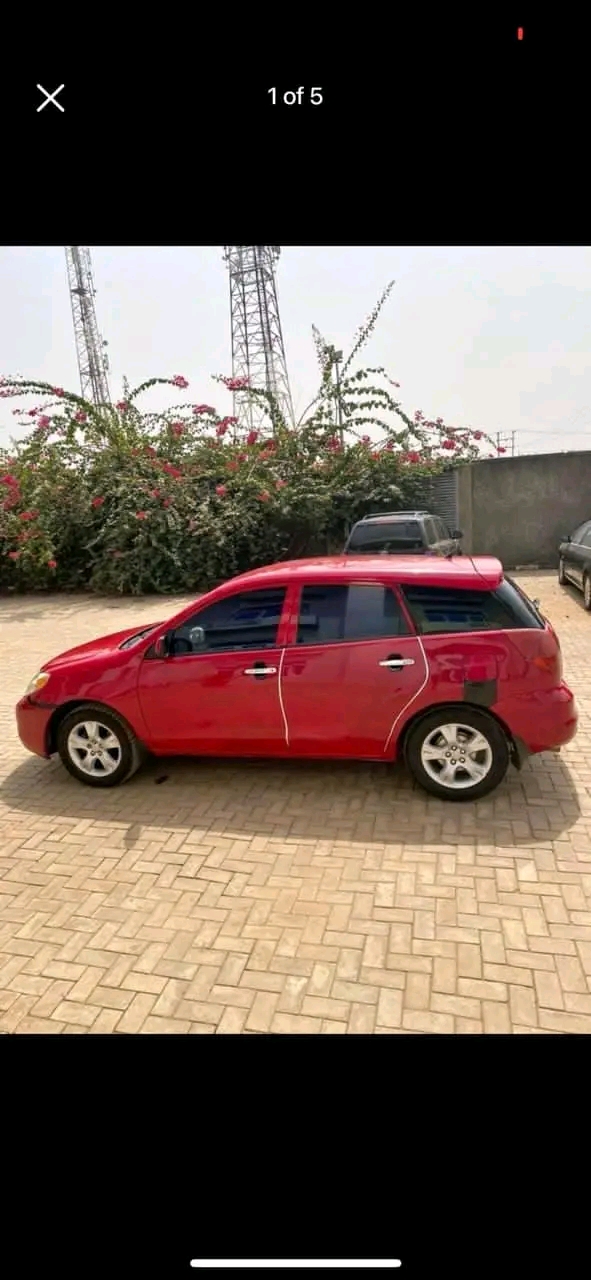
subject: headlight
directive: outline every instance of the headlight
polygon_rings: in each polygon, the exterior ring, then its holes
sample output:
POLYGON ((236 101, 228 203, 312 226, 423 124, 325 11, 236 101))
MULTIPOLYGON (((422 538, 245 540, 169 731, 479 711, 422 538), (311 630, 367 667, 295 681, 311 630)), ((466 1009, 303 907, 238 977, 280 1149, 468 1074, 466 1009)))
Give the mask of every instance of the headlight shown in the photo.
POLYGON ((25 692, 25 696, 29 696, 41 690, 46 685, 50 678, 50 674, 42 671, 35 675, 28 685, 25 692))

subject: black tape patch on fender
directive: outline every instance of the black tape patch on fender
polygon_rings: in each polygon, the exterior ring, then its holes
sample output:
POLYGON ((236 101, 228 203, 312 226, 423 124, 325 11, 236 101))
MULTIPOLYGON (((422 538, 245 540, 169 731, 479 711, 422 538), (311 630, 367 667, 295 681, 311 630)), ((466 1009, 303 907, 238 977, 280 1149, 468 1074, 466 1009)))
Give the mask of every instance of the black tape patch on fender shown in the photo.
POLYGON ((473 704, 487 708, 493 706, 496 702, 498 697, 497 690, 497 681, 495 679, 480 681, 464 681, 464 700, 473 704))

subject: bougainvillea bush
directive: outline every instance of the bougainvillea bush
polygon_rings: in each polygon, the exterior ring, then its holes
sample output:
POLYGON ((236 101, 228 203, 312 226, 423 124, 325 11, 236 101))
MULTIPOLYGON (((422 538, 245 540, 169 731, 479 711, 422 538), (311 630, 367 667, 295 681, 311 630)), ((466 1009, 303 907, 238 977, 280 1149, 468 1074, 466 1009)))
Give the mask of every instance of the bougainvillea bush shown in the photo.
POLYGON ((431 478, 446 468, 475 459, 493 447, 484 432, 451 428, 440 419, 428 421, 420 410, 408 418, 397 399, 398 385, 381 369, 350 370, 352 361, 375 321, 382 299, 335 380, 336 352, 314 331, 322 378, 318 395, 297 427, 285 419, 274 396, 239 379, 217 378, 231 392, 242 392, 265 412, 263 430, 250 430, 235 417, 220 416, 212 405, 187 403, 161 413, 141 412, 141 395, 159 383, 188 390, 184 376, 149 379, 114 405, 97 407, 80 396, 40 382, 8 377, 0 379, 0 399, 33 398, 33 407, 12 410, 31 431, 0 454, 0 590, 86 589, 105 594, 181 593, 204 590, 245 569, 276 560, 339 551, 351 523, 371 510, 428 504, 431 478))

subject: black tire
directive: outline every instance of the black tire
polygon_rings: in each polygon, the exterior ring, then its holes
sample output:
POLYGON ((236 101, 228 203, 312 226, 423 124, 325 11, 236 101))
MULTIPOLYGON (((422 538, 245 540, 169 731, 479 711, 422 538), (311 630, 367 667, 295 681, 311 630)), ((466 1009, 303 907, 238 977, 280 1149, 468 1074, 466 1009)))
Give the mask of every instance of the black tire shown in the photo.
MULTIPOLYGON (((143 762, 144 750, 127 724, 114 712, 106 709, 99 704, 88 703, 78 707, 64 718, 59 726, 57 734, 57 747, 62 763, 71 775, 84 784, 101 789, 117 786, 128 780, 137 770, 143 762), (85 722, 95 722, 104 730, 98 734, 98 741, 106 741, 105 729, 109 732, 117 742, 119 761, 110 772, 89 773, 77 764, 68 745, 70 735, 77 726, 83 726, 85 722)), ((115 749, 105 752, 104 758, 108 761, 116 759, 115 749)))
POLYGON ((566 585, 567 580, 565 574, 564 565, 564 561, 562 556, 559 561, 558 574, 558 579, 559 585, 566 585))
MULTIPOLYGON (((446 704, 428 713, 410 730, 405 747, 405 756, 408 768, 419 785, 430 793, 448 801, 465 802, 481 798, 496 789, 506 775, 510 760, 510 748, 505 733, 495 720, 484 711, 464 705, 446 704), (441 734, 441 748, 436 735, 436 730, 447 725, 463 726, 483 736, 491 758, 487 761, 485 752, 476 752, 475 764, 488 765, 486 775, 469 786, 469 770, 462 770, 459 761, 470 757, 467 751, 465 756, 452 756, 450 751, 449 762, 453 766, 454 759, 458 761, 458 767, 454 772, 454 782, 447 785, 438 781, 435 775, 439 767, 439 760, 433 760, 433 773, 427 771, 422 758, 422 751, 430 736, 434 734, 433 748, 442 751, 442 768, 446 763, 445 751, 446 745, 441 734)), ((465 734, 457 733, 457 739, 469 742, 465 734)))
POLYGON ((583 601, 584 607, 587 611, 591 611, 591 577, 587 574, 585 574, 583 580, 583 601))

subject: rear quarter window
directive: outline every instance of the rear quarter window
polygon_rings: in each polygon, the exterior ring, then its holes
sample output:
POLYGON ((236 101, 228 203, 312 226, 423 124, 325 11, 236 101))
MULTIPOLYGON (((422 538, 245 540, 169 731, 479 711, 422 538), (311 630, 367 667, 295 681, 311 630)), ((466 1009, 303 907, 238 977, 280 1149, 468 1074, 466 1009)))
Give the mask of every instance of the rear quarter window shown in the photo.
POLYGON ((516 629, 543 629, 544 624, 526 598, 522 597, 512 584, 504 581, 496 591, 474 590, 407 585, 402 588, 403 594, 418 631, 423 634, 429 634, 516 629))

